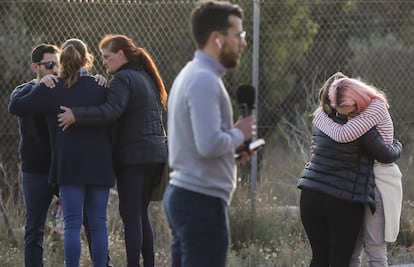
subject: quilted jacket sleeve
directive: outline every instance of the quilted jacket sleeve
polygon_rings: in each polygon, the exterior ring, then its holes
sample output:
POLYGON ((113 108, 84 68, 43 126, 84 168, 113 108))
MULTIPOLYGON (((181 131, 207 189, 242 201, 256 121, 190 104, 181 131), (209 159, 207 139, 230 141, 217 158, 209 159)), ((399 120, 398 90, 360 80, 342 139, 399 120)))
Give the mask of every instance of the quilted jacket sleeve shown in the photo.
POLYGON ((111 123, 118 119, 122 114, 127 106, 129 100, 129 96, 130 92, 126 82, 124 80, 120 75, 116 74, 110 82, 107 94, 105 103, 97 106, 72 107, 72 111, 74 115, 77 124, 104 124, 111 123))
POLYGON ((388 144, 384 143, 383 139, 375 128, 373 128, 366 133, 366 134, 361 137, 362 145, 363 149, 367 152, 374 158, 380 162, 385 163, 391 163, 397 160, 400 156, 402 149, 402 144, 398 140, 394 140, 393 144, 388 144))

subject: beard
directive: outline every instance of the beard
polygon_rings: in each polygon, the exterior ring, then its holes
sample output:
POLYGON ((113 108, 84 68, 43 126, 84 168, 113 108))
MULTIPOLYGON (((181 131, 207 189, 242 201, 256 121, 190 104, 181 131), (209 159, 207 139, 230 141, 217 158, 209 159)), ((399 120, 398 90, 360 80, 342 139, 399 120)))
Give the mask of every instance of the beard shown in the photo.
POLYGON ((226 44, 224 44, 219 56, 220 63, 227 69, 231 69, 236 67, 240 65, 240 54, 237 52, 231 51, 226 44))

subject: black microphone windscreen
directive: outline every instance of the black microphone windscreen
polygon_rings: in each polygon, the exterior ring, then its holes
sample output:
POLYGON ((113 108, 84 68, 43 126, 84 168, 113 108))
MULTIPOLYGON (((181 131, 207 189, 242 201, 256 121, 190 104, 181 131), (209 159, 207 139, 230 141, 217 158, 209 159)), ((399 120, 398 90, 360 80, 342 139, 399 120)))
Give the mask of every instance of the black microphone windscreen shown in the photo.
POLYGON ((245 104, 250 108, 254 107, 256 95, 255 88, 251 85, 247 84, 243 84, 238 87, 236 93, 237 100, 239 104, 245 104))

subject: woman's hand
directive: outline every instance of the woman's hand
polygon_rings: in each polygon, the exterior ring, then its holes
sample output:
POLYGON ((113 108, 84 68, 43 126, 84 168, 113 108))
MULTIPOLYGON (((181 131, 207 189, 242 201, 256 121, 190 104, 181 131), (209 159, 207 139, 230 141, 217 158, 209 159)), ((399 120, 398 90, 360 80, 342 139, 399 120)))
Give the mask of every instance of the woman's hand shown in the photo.
POLYGON ((95 81, 101 86, 102 86, 106 87, 107 85, 107 80, 104 76, 97 74, 93 77, 95 77, 95 81))
POLYGON ((42 83, 43 83, 49 88, 53 88, 55 87, 57 82, 58 82, 58 78, 57 76, 52 74, 48 74, 41 78, 39 82, 42 83))
POLYGON ((63 111, 64 112, 60 113, 57 115, 58 119, 59 127, 64 127, 62 128, 63 132, 65 130, 74 123, 75 123, 75 118, 71 108, 63 106, 60 106, 60 107, 63 111))

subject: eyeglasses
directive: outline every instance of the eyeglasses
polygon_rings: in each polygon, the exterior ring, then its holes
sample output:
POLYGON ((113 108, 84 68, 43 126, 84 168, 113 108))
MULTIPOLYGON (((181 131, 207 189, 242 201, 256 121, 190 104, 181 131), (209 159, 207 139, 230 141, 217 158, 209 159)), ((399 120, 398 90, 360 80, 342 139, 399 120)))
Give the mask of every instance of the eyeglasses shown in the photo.
MULTIPOLYGON (((235 34, 239 39, 244 40, 245 40, 247 32, 246 34, 246 31, 242 31, 240 32, 235 34)), ((221 31, 219 32, 225 35, 229 34, 228 33, 228 31, 221 31)))
POLYGON ((235 35, 239 37, 239 38, 244 40, 246 37, 246 31, 242 31, 238 33, 235 35))
POLYGON ((37 62, 34 64, 40 65, 38 66, 43 65, 44 65, 47 70, 52 70, 56 65, 57 67, 57 63, 52 61, 48 61, 46 62, 37 62))

